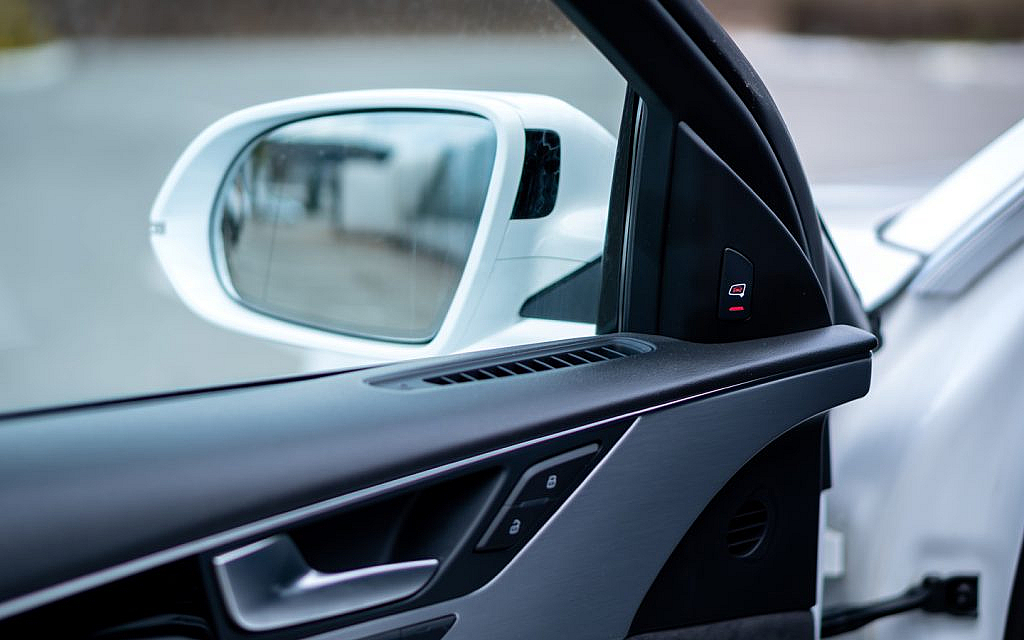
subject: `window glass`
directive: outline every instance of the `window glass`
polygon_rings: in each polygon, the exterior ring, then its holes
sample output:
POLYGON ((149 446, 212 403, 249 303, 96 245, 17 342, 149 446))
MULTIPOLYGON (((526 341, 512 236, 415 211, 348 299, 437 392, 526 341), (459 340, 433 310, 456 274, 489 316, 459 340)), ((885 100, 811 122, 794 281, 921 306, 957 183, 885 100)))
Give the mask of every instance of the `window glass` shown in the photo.
MULTIPOLYGON (((614 69, 548 0, 438 0, 430 3, 393 0, 175 0, 102 0, 86 3, 57 0, 0 0, 0 381, 0 412, 244 381, 366 363, 370 358, 296 347, 250 336, 212 324, 187 308, 168 281, 151 248, 147 219, 157 192, 179 154, 202 129, 231 112, 264 102, 326 92, 403 87, 528 92, 561 98, 616 133, 626 84, 614 69)), ((345 242, 360 238, 361 250, 408 258, 413 244, 419 247, 415 264, 393 265, 409 287, 389 302, 331 328, 357 334, 378 334, 399 341, 422 341, 437 329, 464 261, 468 235, 458 220, 474 217, 475 185, 444 179, 444 188, 464 188, 464 208, 441 213, 436 202, 399 230, 384 230, 385 220, 360 218, 354 202, 370 189, 386 190, 388 162, 353 161, 344 171, 345 242)), ((284 179, 275 215, 277 232, 300 233, 300 226, 288 224, 288 207, 303 209, 301 186, 284 179)), ((271 310, 279 316, 306 310, 319 273, 271 310)), ((498 342, 546 340, 546 320, 530 317, 520 329, 494 339, 498 342)), ((241 288, 257 307, 259 278, 249 277, 241 288)), ((341 276, 343 282, 382 274, 361 262, 362 271, 341 276)), ((411 183, 392 195, 394 213, 414 190, 411 183)), ((318 211, 330 206, 330 180, 320 187, 318 211)), ((578 322, 557 334, 593 332, 593 325, 578 322)), ((308 216, 308 225, 330 225, 328 216, 308 216)), ((231 268, 246 269, 239 244, 231 268)), ((540 281, 521 302, 554 282, 540 281)), ((307 324, 330 325, 329 318, 305 318, 307 324)), ((453 157, 447 171, 466 172, 453 157)), ((464 147, 463 154, 482 153, 483 147, 464 147)))
MULTIPOLYGON (((0 411, 221 384, 366 363, 348 354, 298 348, 228 330, 202 319, 183 304, 155 258, 148 233, 148 210, 175 160, 201 130, 226 114, 258 103, 330 91, 411 87, 530 92, 562 98, 616 134, 625 82, 548 0, 217 0, 0 0, 0 411)), ((819 206, 843 252, 843 235, 861 239, 896 208, 912 201, 1023 116, 1024 82, 1019 5, 958 0, 936 3, 853 2, 844 0, 774 0, 757 3, 709 0, 706 4, 722 21, 768 86, 794 136, 819 206)), ((516 301, 522 323, 479 338, 481 347, 589 332, 599 277, 598 250, 567 259, 560 251, 601 240, 576 228, 560 227, 574 235, 572 243, 542 243, 549 266, 564 261, 557 276, 537 277, 516 301)), ((393 316, 381 334, 400 340, 424 339, 443 312, 456 270, 432 277, 445 293, 405 320, 393 316)), ((517 222, 545 224, 544 210, 559 197, 549 174, 530 182, 536 207, 516 208, 517 222)), ((368 178, 376 169, 365 161, 345 170, 368 178)), ((509 268, 507 283, 520 284, 531 270, 509 268)), ((337 330, 371 334, 350 319, 337 330)), ((407 229, 402 232, 426 245, 438 240, 407 229)), ((536 131, 536 150, 558 149, 536 131)), ((259 294, 250 273, 248 294, 253 307, 259 294)), ((541 167, 558 154, 531 155, 541 167)), ((282 209, 275 228, 291 231, 282 209)))

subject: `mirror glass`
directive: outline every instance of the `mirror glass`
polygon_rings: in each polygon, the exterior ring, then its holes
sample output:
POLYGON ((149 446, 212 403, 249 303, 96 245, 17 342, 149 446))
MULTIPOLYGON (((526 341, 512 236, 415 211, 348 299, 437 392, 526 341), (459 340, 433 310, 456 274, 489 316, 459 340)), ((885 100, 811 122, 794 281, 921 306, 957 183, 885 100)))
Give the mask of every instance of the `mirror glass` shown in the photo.
POLYGON ((337 332, 385 340, 408 342, 428 342, 440 328, 464 271, 482 213, 496 154, 496 132, 486 118, 463 113, 435 111, 374 111, 324 116, 290 123, 261 136, 238 159, 221 192, 214 225, 214 245, 223 279, 239 300, 250 307, 281 318, 337 332))

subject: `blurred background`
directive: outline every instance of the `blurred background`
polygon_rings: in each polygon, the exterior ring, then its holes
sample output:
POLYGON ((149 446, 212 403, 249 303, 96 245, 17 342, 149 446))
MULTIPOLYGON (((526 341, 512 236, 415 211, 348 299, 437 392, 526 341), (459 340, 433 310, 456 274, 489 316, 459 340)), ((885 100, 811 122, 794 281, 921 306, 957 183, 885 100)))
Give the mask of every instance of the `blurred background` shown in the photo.
MULTIPOLYGON (((178 301, 149 248, 148 212, 162 181, 184 146, 204 127, 230 112, 260 102, 326 91, 407 86, 531 91, 561 97, 616 132, 624 88, 623 80, 546 0, 292 0, 88 0, 0 0, 0 411, 279 376, 344 362, 334 358, 235 334, 202 321, 178 301)), ((1014 0, 718 0, 708 3, 761 74, 787 120, 815 189, 825 193, 870 193, 879 207, 909 200, 924 191, 1024 115, 1024 3, 1014 0)), ((826 219, 849 212, 824 210, 826 219)))

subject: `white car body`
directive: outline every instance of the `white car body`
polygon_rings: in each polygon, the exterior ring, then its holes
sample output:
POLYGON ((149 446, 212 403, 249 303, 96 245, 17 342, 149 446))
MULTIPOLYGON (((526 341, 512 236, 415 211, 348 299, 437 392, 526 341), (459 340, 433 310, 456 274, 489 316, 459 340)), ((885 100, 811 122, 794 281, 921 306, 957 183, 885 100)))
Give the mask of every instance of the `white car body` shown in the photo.
MULTIPOLYGON (((966 619, 912 612, 877 621, 850 636, 875 639, 920 638, 990 639, 1003 637, 1024 528, 1024 472, 1020 460, 1024 445, 1024 378, 1020 364, 1024 359, 1024 252, 1016 250, 1024 236, 1024 125, 1022 121, 879 231, 873 244, 849 229, 833 230, 840 250, 869 308, 879 314, 882 346, 875 356, 871 391, 867 397, 835 410, 831 416, 833 487, 828 493, 827 527, 841 534, 846 553, 826 577, 825 604, 866 602, 902 592, 925 575, 979 574, 979 618, 966 619)), ((818 199, 827 220, 829 205, 818 199)))

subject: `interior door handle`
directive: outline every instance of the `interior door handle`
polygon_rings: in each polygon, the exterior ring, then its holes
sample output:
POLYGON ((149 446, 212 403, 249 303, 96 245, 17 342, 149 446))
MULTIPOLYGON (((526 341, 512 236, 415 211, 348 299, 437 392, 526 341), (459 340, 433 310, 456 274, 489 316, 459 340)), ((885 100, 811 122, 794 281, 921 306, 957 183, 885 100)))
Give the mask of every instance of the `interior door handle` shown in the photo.
POLYGON ((239 626, 250 631, 265 631, 358 611, 409 597, 424 587, 436 571, 438 559, 428 559, 373 566, 336 573, 323 573, 310 568, 289 536, 277 535, 216 556, 213 560, 215 574, 230 615, 239 626))

